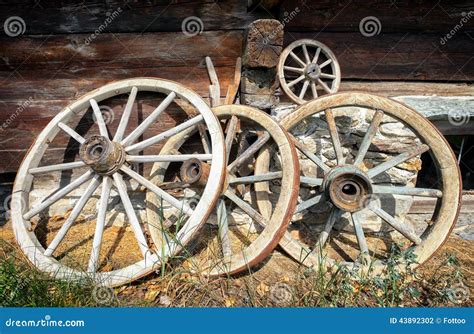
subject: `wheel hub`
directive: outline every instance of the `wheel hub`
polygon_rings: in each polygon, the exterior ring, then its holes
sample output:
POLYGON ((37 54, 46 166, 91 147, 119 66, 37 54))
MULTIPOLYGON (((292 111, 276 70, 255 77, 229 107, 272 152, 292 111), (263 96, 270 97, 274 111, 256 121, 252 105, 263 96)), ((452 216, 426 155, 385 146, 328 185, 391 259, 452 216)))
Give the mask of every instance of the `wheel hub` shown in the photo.
POLYGON ((337 207, 348 212, 354 212, 364 209, 368 196, 372 194, 372 185, 368 176, 364 172, 353 166, 342 166, 335 168, 328 173, 324 179, 322 185, 332 203, 337 207))
POLYGON ((319 67, 316 63, 311 63, 307 65, 304 71, 305 76, 309 79, 314 81, 318 79, 321 73, 321 71, 319 67))
POLYGON ((181 180, 185 183, 189 184, 192 186, 201 187, 201 188, 206 186, 210 171, 210 167, 208 164, 201 161, 195 158, 193 158, 185 161, 182 165, 180 169, 180 174, 181 180))
POLYGON ((110 141, 108 138, 101 136, 91 136, 80 146, 80 156, 83 161, 98 173, 108 175, 112 174, 119 170, 125 161, 125 153, 122 146, 118 143, 110 141))

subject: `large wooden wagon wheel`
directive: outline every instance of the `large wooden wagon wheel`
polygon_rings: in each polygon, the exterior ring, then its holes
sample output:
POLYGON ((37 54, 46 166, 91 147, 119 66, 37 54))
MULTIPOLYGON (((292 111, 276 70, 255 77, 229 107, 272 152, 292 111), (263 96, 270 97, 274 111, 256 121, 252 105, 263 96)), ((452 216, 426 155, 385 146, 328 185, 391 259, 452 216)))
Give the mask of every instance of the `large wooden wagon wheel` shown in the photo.
MULTIPOLYGON (((280 244, 293 258, 308 266, 341 263, 350 267, 366 268, 369 263, 376 273, 382 271, 393 245, 412 250, 417 262, 413 267, 428 260, 447 238, 456 221, 461 203, 461 184, 458 166, 448 143, 436 128, 421 115, 401 103, 382 97, 361 93, 340 93, 326 96, 303 105, 280 122, 293 136, 300 158, 300 166, 312 167, 301 171, 300 200, 289 231, 284 236, 280 244), (389 212, 398 201, 405 200, 409 203, 427 198, 434 199, 432 213, 422 221, 415 222, 415 216, 408 211, 396 217, 389 212), (397 181, 392 181, 393 168, 419 169, 423 172, 425 166, 436 170, 438 177, 418 186, 416 176, 414 182, 402 185, 397 181), (373 148, 389 146, 381 134, 391 130, 408 132, 416 139, 389 155, 376 155, 373 148), (357 127, 362 120, 367 122, 366 127, 356 135, 349 130, 351 126, 357 127), (369 230, 369 222, 379 219, 383 229, 376 231, 369 230), (309 129, 314 129, 317 138, 327 138, 319 143, 310 140, 309 129), (344 221, 349 231, 334 228, 344 221), (324 147, 328 148, 325 156, 320 152, 324 147), (303 219, 297 221, 297 214, 303 214, 303 219), (315 221, 319 218, 324 218, 318 226, 315 221), (382 159, 375 164, 374 156, 382 159)), ((256 163, 256 173, 271 173, 271 159, 262 155, 256 163)), ((268 214, 272 209, 271 203, 265 200, 265 189, 256 189, 261 212, 268 214)))
MULTIPOLYGON (((90 279, 98 285, 115 286, 129 282, 151 272, 160 263, 160 259, 169 255, 179 248, 171 244, 158 256, 153 250, 140 223, 140 216, 137 208, 141 203, 131 199, 145 189, 152 191, 165 202, 179 209, 182 213, 182 228, 176 232, 175 241, 181 245, 188 242, 207 218, 218 197, 224 174, 224 141, 219 122, 204 101, 194 92, 175 82, 151 78, 135 78, 108 84, 83 96, 60 112, 39 135, 21 164, 15 182, 12 201, 12 215, 14 232, 21 249, 35 266, 59 279, 72 280, 90 279), (167 139, 197 124, 209 134, 208 141, 213 153, 196 157, 210 162, 210 172, 213 176, 203 187, 203 195, 192 208, 149 181, 141 171, 148 162, 181 160, 187 158, 183 156, 147 154, 153 151, 167 139), (107 218, 114 204, 121 203, 123 215, 130 227, 119 235, 112 246, 122 248, 127 264, 122 267, 113 260, 114 252, 105 254, 104 243, 109 228, 107 218), (39 236, 42 229, 50 229, 49 222, 42 222, 42 217, 56 202, 64 204, 63 198, 75 192, 79 199, 71 203, 72 209, 58 227, 47 236, 39 236), (49 174, 58 175, 67 177, 52 194, 30 203, 36 180, 49 174), (176 107, 178 102, 187 104, 195 111, 196 115, 165 131, 161 130, 167 109, 176 107), (85 219, 81 214, 92 198, 98 200, 93 212, 96 222, 89 239, 86 230, 73 231, 81 226, 77 221, 85 219), (110 100, 114 97, 123 99, 117 108, 122 117, 115 117, 117 123, 115 134, 111 134, 112 122, 109 114, 105 120, 99 104, 110 100), (48 163, 48 153, 52 150, 62 150, 69 141, 68 147, 64 151, 68 162, 53 164, 48 163), (149 99, 150 114, 140 122, 139 118, 145 107, 145 101, 134 107, 137 94, 149 99), (88 246, 84 251, 84 263, 68 257, 68 253, 84 245, 88 246), (154 136, 149 129, 156 126, 162 131, 154 136), (129 241, 120 247, 119 238, 129 241), (89 128, 83 128, 86 119, 95 121, 87 123, 89 128), (156 101, 158 95, 165 96, 160 103, 156 101), (69 245, 68 233, 74 245, 69 245), (132 121, 139 125, 133 127, 132 121)), ((114 111, 109 107, 112 116, 114 111)))
MULTIPOLYGON (((268 115, 254 108, 240 105, 224 105, 212 109, 225 128, 225 142, 228 159, 225 184, 217 206, 217 213, 201 231, 192 252, 188 254, 187 260, 192 266, 192 270, 207 276, 214 276, 238 273, 256 264, 266 257, 278 243, 286 229, 295 207, 298 194, 298 161, 295 149, 283 128, 268 115), (255 202, 253 187, 258 184, 266 184, 270 182, 276 182, 287 191, 279 193, 268 192, 274 207, 272 214, 265 218, 261 215, 255 202), (278 168, 270 173, 254 173, 253 164, 258 154, 276 156, 280 162, 278 168)), ((179 153, 194 157, 174 170, 179 176, 174 178, 169 162, 156 162, 153 169, 153 182, 159 186, 166 186, 180 189, 183 197, 191 198, 199 198, 200 183, 202 179, 215 177, 207 172, 207 163, 193 158, 200 154, 185 145, 193 140, 192 130, 174 137, 163 148, 160 154, 179 153), (169 173, 173 178, 169 181, 165 180, 169 173)), ((148 214, 148 222, 152 237, 156 245, 166 243, 166 227, 158 223, 172 213, 149 209, 148 214)), ((147 192, 147 198, 151 208, 160 207, 159 200, 153 192, 147 192)))
POLYGON ((327 46, 320 42, 309 39, 302 39, 294 42, 287 46, 283 51, 280 57, 277 69, 281 87, 288 97, 298 104, 302 104, 319 96, 331 93, 335 93, 339 88, 341 77, 339 64, 334 54, 327 46))

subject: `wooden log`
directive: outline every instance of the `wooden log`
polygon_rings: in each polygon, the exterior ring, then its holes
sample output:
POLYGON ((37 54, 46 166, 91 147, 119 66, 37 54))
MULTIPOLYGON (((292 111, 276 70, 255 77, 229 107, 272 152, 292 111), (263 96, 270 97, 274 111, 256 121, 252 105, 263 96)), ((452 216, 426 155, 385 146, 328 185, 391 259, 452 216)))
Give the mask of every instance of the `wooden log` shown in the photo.
POLYGON ((252 22, 248 27, 246 41, 245 49, 243 57, 243 65, 250 68, 259 67, 271 68, 276 67, 282 50, 283 40, 283 26, 278 20, 265 19, 252 22))
MULTIPOLYGON (((126 78, 139 77, 158 77, 179 82, 196 91, 201 97, 209 98, 207 69, 203 65, 190 68, 185 66, 175 67, 145 67, 130 69, 125 64, 123 69, 104 69, 86 68, 80 69, 74 76, 72 68, 56 73, 52 70, 30 70, 26 68, 20 68, 16 73, 5 71, 0 72, 1 83, 0 90, 0 95, 5 103, 16 102, 19 106, 31 98, 31 106, 41 103, 51 101, 51 105, 56 101, 71 101, 86 93, 110 82, 126 78)), ((222 77, 221 80, 222 88, 226 87, 231 82, 234 71, 234 65, 217 68, 222 77)), ((221 90, 221 96, 225 96, 225 90, 221 90)))
POLYGON ((210 31, 192 37, 192 42, 189 37, 180 32, 169 32, 157 34, 100 34, 88 45, 86 41, 89 35, 84 34, 41 36, 22 36, 22 38, 0 37, 0 43, 2 47, 0 51, 0 70, 11 71, 20 69, 24 70, 41 69, 48 69, 52 75, 65 70, 76 76, 76 71, 93 68, 107 78, 109 69, 119 69, 123 71, 127 69, 177 66, 191 68, 205 66, 203 61, 206 56, 212 57, 215 66, 234 66, 236 58, 241 55, 243 34, 241 31, 210 31))
POLYGON ((0 3, 0 22, 11 16, 21 16, 26 23, 26 34, 62 34, 93 33, 100 28, 102 32, 126 33, 145 32, 182 31, 183 21, 190 17, 197 17, 203 23, 199 23, 204 31, 245 29, 253 21, 260 18, 271 18, 271 14, 265 11, 247 11, 247 1, 236 0, 216 1, 211 0, 199 1, 184 0, 174 1, 151 1, 141 2, 113 0, 105 2, 96 0, 84 2, 72 2, 50 1, 38 3, 33 0, 26 1, 4 2, 0 3))
MULTIPOLYGON (((321 1, 287 0, 280 7, 280 19, 284 18, 286 13, 290 13, 297 8, 301 9, 293 19, 286 21, 285 31, 311 31, 315 32, 323 30, 327 32, 334 31, 358 31, 360 22, 363 18, 371 16, 375 17, 381 22, 381 33, 406 31, 404 32, 438 32, 445 34, 461 23, 462 18, 466 16, 470 11, 474 11, 474 4, 462 0, 444 1, 419 1, 415 3, 408 1, 378 0, 356 1, 335 1, 325 0, 321 1)), ((474 29, 474 19, 463 23, 463 29, 474 29)))
POLYGON ((431 81, 459 81, 470 82, 474 80, 474 66, 469 66, 474 49, 474 44, 470 35, 459 31, 454 38, 444 45, 440 44, 440 35, 436 33, 410 34, 404 33, 382 34, 369 38, 363 36, 360 32, 354 33, 334 33, 322 32, 316 34, 312 32, 304 33, 293 33, 285 35, 285 44, 289 44, 295 40, 306 38, 316 39, 325 44, 333 51, 337 58, 341 67, 343 80, 352 79, 375 80, 431 81))

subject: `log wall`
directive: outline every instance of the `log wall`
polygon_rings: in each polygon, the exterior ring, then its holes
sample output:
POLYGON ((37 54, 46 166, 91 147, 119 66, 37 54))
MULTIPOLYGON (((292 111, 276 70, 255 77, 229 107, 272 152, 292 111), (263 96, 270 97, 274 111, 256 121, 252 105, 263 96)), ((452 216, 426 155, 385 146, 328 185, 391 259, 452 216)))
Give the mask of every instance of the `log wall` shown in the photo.
POLYGON ((25 32, 17 37, 10 37, 2 30, 0 37, 0 123, 0 173, 15 172, 33 139, 56 113, 79 96, 110 81, 139 76, 155 76, 177 81, 195 90, 208 99, 208 78, 204 61, 205 55, 212 58, 221 82, 221 96, 225 95, 228 83, 232 79, 235 61, 242 53, 245 30, 249 23, 260 18, 276 18, 285 24, 285 45, 298 38, 315 38, 328 45, 339 59, 343 77, 342 90, 362 89, 388 96, 401 95, 474 95, 472 83, 474 79, 474 17, 468 20, 443 44, 442 39, 474 9, 470 1, 282 1, 271 8, 257 5, 247 8, 247 1, 100 1, 79 2, 67 1, 20 1, 0 1, 0 24, 13 16, 20 16, 25 22, 25 32), (359 30, 359 21, 368 16, 375 16, 381 23, 380 33, 372 37, 363 36, 359 30), (183 22, 190 17, 198 17, 202 23, 202 32, 194 36, 183 33, 183 22))

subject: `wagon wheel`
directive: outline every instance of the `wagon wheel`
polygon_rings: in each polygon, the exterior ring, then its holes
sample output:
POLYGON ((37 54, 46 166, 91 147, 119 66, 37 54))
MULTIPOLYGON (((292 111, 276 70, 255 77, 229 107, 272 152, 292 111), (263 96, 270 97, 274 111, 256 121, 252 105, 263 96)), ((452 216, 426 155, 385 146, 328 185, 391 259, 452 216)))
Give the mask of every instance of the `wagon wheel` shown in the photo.
POLYGON ((21 164, 15 182, 12 201, 12 216, 14 232, 21 249, 35 266, 59 279, 70 280, 91 279, 95 284, 107 286, 118 286, 150 273, 160 262, 160 257, 172 254, 176 248, 172 244, 160 255, 155 254, 140 223, 140 216, 136 206, 141 204, 131 200, 132 196, 139 196, 144 188, 154 192, 166 202, 183 210, 183 228, 176 232, 176 240, 183 245, 188 242, 207 218, 219 194, 220 183, 224 175, 224 140, 218 121, 204 101, 194 92, 172 81, 149 78, 136 78, 108 84, 83 96, 60 112, 39 135, 21 164), (172 161, 183 157, 151 155, 147 154, 168 138, 197 124, 208 130, 213 154, 206 154, 206 159, 212 162, 210 169, 214 176, 205 186, 200 201, 192 208, 150 182, 139 170, 146 169, 142 163, 160 161, 172 161), (120 214, 127 218, 129 230, 122 230, 109 244, 124 249, 125 265, 118 264, 111 249, 106 253, 104 248, 111 228, 108 215, 113 201, 120 203, 123 207, 120 214), (64 205, 64 197, 77 192, 79 199, 72 205, 72 210, 57 229, 56 235, 39 236, 43 228, 49 229, 50 220, 45 224, 41 217, 57 203, 64 205), (185 101, 197 112, 195 116, 170 129, 151 136, 149 128, 161 123, 167 113, 162 112, 175 106, 181 101, 185 101), (37 201, 32 200, 31 195, 36 191, 34 186, 42 179, 58 174, 62 177, 66 176, 70 178, 53 193, 37 201), (111 135, 114 111, 110 109, 106 120, 98 104, 106 100, 111 103, 112 97, 121 98, 121 103, 116 106, 122 117, 116 117, 117 123, 115 134, 111 135), (79 222, 83 220, 86 204, 97 197, 97 205, 92 214, 96 221, 91 223, 93 233, 87 238, 87 232, 79 222), (69 146, 65 151, 65 156, 73 159, 59 164, 50 164, 47 159, 50 150, 64 149, 64 143, 69 141, 69 146), (153 95, 149 104, 151 113, 140 123, 137 118, 145 109, 146 101, 134 108, 138 92, 141 97, 153 95), (76 250, 84 244, 84 262, 79 261, 76 250), (163 93, 166 97, 158 104, 155 97, 163 93), (132 121, 139 123, 136 127, 132 126, 132 121), (85 119, 96 121, 87 123, 85 119))
POLYGON ((302 104, 319 96, 330 93, 334 93, 338 91, 341 79, 340 67, 334 54, 327 46, 320 42, 309 39, 302 39, 294 42, 287 46, 283 51, 280 57, 277 69, 280 85, 288 97, 298 104, 302 104))
MULTIPOLYGON (((194 271, 207 276, 215 276, 240 272, 256 264, 266 257, 278 243, 286 228, 294 210, 298 193, 298 167, 296 151, 285 131, 268 115, 254 108, 238 105, 224 105, 212 109, 226 129, 225 141, 228 155, 227 174, 225 185, 217 205, 217 215, 210 218, 206 228, 202 229, 194 250, 186 259, 194 271), (275 209, 266 219, 259 213, 250 189, 257 184, 268 184, 275 181, 289 191, 278 193, 269 192, 275 209), (259 174, 254 172, 252 166, 257 154, 269 154, 279 157, 281 163, 277 172, 259 174)), ((189 198, 199 196, 199 181, 202 175, 206 175, 206 164, 194 158, 190 161, 183 163, 179 169, 179 176, 178 186, 187 188, 189 198)), ((162 220, 163 214, 154 210, 147 210, 148 223, 152 239, 159 246, 164 240, 162 225, 155 223, 162 220)), ((161 154, 180 151, 186 155, 186 144, 192 142, 193 132, 189 132, 173 137, 162 149, 161 154)), ((153 169, 153 182, 159 186, 165 184, 169 185, 165 178, 171 168, 169 162, 156 162, 153 169)), ((159 205, 158 198, 151 192, 147 192, 147 198, 151 208, 159 205)), ((199 153, 187 154, 196 158, 199 153)))
MULTIPOLYGON (((330 266, 337 262, 352 268, 372 268, 375 274, 383 270, 392 246, 411 251, 416 256, 417 264, 410 264, 413 268, 427 261, 444 242, 455 224, 461 204, 461 185, 459 169, 454 156, 447 142, 435 127, 421 115, 401 103, 382 97, 361 93, 344 93, 329 95, 305 104, 282 120, 281 124, 292 133, 300 158, 300 166, 314 166, 313 172, 309 169, 301 170, 300 201, 296 209, 296 214, 304 214, 301 220, 295 215, 290 226, 291 233, 287 232, 279 244, 295 259, 308 266, 313 266, 323 263, 330 266), (415 138, 415 145, 399 147, 399 152, 394 152, 378 163, 371 163, 366 156, 376 148, 389 144, 383 134, 394 124, 402 124, 404 128, 395 126, 398 131, 409 131, 415 138), (392 181, 394 168, 399 167, 401 171, 419 169, 423 172, 430 164, 437 170, 438 178, 427 184, 417 185, 416 173, 413 182, 402 187, 398 181, 392 181), (433 210, 422 222, 408 210, 404 213, 391 213, 392 205, 407 203, 428 198, 432 199, 433 210), (316 127, 316 138, 327 138, 329 159, 324 155, 318 145, 311 144, 308 129, 316 127), (357 124, 354 120, 366 119, 367 127, 360 132, 355 144, 349 139, 355 135, 341 123, 357 124), (382 230, 370 231, 371 220, 381 223, 382 230), (314 222, 324 213, 326 217, 316 226, 314 222), (350 229, 349 234, 340 228, 341 222, 343 227, 350 229), (420 166, 422 153, 424 169, 420 166)), ((256 173, 271 173, 271 162, 269 157, 261 156, 256 164, 256 173)), ((271 212, 272 207, 265 197, 265 192, 257 190, 258 202, 261 212, 271 212)), ((401 144, 397 140, 392 139, 393 144, 401 144)))

